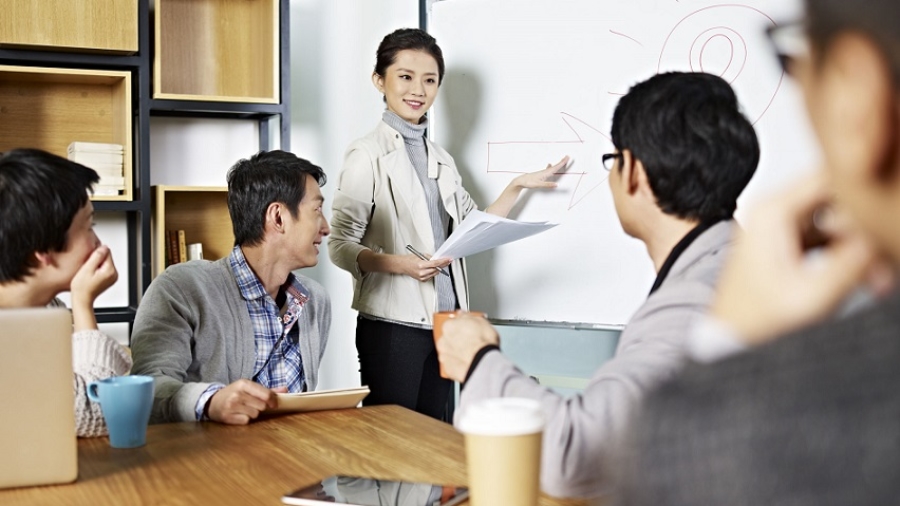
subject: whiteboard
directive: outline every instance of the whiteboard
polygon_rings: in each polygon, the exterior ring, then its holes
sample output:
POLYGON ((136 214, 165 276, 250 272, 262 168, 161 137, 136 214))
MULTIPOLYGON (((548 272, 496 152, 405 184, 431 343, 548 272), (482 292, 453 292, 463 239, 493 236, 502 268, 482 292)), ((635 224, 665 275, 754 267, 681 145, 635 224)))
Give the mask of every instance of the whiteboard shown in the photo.
POLYGON ((515 174, 539 169, 569 153, 575 160, 568 174, 559 177, 559 190, 525 193, 509 218, 525 221, 552 221, 560 224, 553 230, 468 258, 471 306, 497 319, 539 323, 556 322, 600 327, 625 324, 647 295, 656 275, 643 243, 623 233, 614 209, 600 155, 614 150, 608 135, 615 104, 631 85, 662 71, 704 71, 720 75, 734 86, 745 115, 754 123, 761 144, 761 162, 751 183, 739 202, 739 218, 746 205, 813 167, 820 158, 797 87, 782 72, 763 32, 774 23, 792 21, 802 14, 801 0, 754 0, 738 3, 685 0, 445 0, 432 3, 428 27, 445 53, 446 74, 431 115, 432 139, 453 154, 467 189, 483 209, 492 202, 515 174))

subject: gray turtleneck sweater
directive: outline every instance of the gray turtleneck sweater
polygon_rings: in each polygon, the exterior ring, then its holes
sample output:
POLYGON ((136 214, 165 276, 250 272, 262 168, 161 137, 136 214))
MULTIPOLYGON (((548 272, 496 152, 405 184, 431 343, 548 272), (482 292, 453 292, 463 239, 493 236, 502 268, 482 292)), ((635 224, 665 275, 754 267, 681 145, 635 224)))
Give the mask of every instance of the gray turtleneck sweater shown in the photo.
MULTIPOLYGON (((416 174, 423 187, 429 212, 430 222, 434 237, 435 248, 439 248, 446 239, 449 228, 450 218, 442 204, 437 180, 429 178, 427 174, 427 165, 428 155, 425 143, 424 136, 428 123, 427 118, 423 118, 422 122, 417 125, 410 124, 391 111, 386 110, 383 114, 383 121, 400 133, 404 140, 408 156, 416 174)), ((457 308, 457 301, 451 277, 439 274, 434 279, 438 300, 437 306, 439 311, 453 310, 457 308)))

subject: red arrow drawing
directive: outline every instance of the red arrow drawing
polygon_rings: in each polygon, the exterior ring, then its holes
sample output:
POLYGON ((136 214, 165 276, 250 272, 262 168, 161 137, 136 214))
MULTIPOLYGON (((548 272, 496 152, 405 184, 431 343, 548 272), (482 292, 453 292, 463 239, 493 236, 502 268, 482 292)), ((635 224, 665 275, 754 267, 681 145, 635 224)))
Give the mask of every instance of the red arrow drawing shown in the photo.
POLYGON ((575 168, 557 174, 569 177, 578 176, 567 210, 571 210, 607 179, 608 174, 601 164, 601 156, 604 151, 612 151, 612 142, 608 135, 593 126, 573 115, 566 112, 560 112, 561 118, 573 135, 572 139, 549 141, 488 141, 487 173, 525 173, 527 170, 518 170, 519 167, 533 167, 536 160, 558 160, 564 155, 569 155, 573 161, 570 167, 575 168))

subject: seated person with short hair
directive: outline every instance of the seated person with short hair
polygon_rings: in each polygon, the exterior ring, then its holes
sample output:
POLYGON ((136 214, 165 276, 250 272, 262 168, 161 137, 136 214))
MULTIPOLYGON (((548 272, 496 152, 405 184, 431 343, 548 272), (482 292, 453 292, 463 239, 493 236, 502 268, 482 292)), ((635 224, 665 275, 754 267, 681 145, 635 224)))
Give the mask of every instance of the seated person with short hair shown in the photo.
POLYGON ((316 388, 318 369, 327 341, 331 319, 330 297, 319 283, 291 271, 316 265, 319 246, 330 230, 322 211, 324 201, 319 187, 327 180, 321 168, 291 153, 275 150, 238 161, 228 172, 228 205, 236 243, 230 255, 215 261, 197 260, 170 266, 152 282, 139 306, 132 336, 135 374, 151 375, 156 379, 151 423, 207 419, 228 424, 246 424, 268 408, 277 406, 277 392, 300 392, 316 388))
POLYGON ((99 330, 93 309, 95 299, 118 279, 109 248, 101 244, 93 229, 93 206, 88 196, 93 184, 99 181, 97 173, 93 170, 55 155, 35 149, 15 149, 0 155, 0 243, 4 246, 0 258, 0 308, 50 307, 65 307, 56 295, 70 290, 74 328, 72 349, 74 374, 76 434, 82 437, 106 435, 107 430, 100 406, 87 398, 86 389, 88 383, 109 377, 127 374, 131 366, 131 359, 123 348, 99 330))
POLYGON ((568 399, 538 384, 498 351, 499 335, 485 319, 467 315, 449 321, 437 346, 440 362, 454 380, 465 381, 459 413, 478 400, 495 397, 526 397, 541 401, 547 422, 543 438, 541 482, 543 491, 556 496, 588 496, 600 493, 607 469, 600 469, 601 458, 627 421, 644 393, 679 370, 685 359, 685 337, 693 319, 708 309, 725 255, 737 227, 732 218, 737 199, 754 173, 760 156, 754 129, 741 112, 734 91, 720 77, 701 73, 667 73, 654 76, 632 87, 616 106, 611 135, 616 152, 605 156, 604 162, 611 162, 609 183, 618 217, 625 232, 644 242, 658 275, 649 295, 622 332, 615 356, 596 371, 582 394, 568 399))

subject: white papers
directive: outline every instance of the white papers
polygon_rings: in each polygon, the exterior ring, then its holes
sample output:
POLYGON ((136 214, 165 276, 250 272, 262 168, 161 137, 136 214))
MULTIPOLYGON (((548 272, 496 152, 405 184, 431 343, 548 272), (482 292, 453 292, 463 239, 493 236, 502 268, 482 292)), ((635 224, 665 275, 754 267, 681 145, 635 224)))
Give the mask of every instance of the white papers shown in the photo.
POLYGON ((470 213, 460 225, 434 254, 431 258, 461 258, 494 248, 501 245, 531 236, 556 226, 556 224, 544 222, 534 223, 514 221, 477 210, 470 213))

